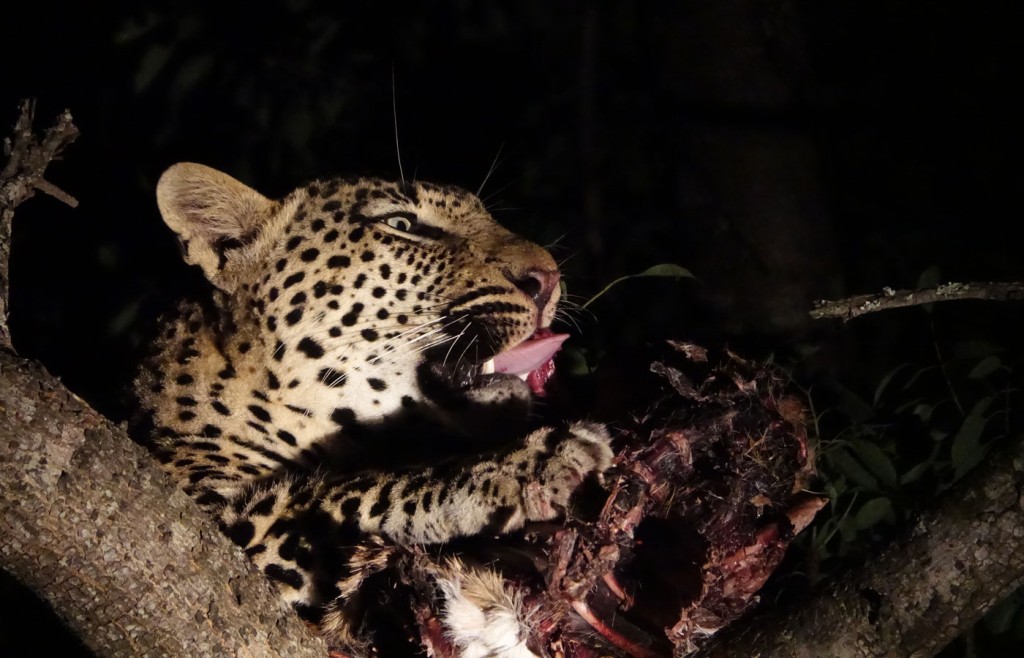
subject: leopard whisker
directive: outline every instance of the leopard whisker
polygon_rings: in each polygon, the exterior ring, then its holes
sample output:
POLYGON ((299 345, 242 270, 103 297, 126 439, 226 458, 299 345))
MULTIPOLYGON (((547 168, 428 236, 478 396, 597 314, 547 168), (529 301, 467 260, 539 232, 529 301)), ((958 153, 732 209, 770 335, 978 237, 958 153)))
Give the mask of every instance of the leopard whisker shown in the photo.
MULTIPOLYGON (((457 322, 459 320, 455 320, 408 340, 403 342, 401 346, 393 349, 390 354, 389 362, 394 363, 399 359, 419 353, 424 350, 416 348, 409 350, 402 351, 402 348, 409 347, 415 343, 444 331, 457 322)), ((382 362, 384 357, 379 357, 376 362, 382 362)), ((392 342, 398 337, 395 337, 388 342, 392 342)))
POLYGON ((442 367, 447 364, 447 360, 451 352, 455 345, 458 341, 465 333, 469 329, 470 325, 468 323, 462 330, 455 338, 445 355, 445 356, 442 362, 442 367))
POLYGON ((474 345, 478 338, 475 334, 470 340, 459 357, 456 361, 455 366, 456 369, 461 365, 462 361, 470 347, 474 345))

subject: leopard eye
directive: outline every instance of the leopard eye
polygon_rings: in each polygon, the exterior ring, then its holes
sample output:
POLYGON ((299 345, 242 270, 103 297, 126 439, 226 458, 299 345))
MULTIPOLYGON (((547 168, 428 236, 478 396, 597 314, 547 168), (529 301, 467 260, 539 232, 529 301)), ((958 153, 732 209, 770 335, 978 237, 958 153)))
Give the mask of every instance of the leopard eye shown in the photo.
POLYGON ((398 215, 394 215, 386 218, 383 220, 388 226, 401 231, 410 231, 412 227, 412 221, 407 217, 398 215))

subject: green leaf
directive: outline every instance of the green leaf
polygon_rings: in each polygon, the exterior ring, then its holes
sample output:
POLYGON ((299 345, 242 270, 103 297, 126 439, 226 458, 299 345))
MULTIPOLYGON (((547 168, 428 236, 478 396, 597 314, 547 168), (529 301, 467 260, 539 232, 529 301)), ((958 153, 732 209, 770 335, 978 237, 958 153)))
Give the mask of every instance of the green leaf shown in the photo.
POLYGON ((586 357, 582 350, 571 348, 564 348, 560 351, 558 364, 559 372, 563 372, 573 376, 586 376, 592 373, 586 357))
POLYGON ((907 391, 915 384, 919 378, 928 373, 939 369, 939 366, 929 366, 917 370, 905 384, 901 388, 902 391, 907 391))
POLYGON ((838 407, 855 425, 865 423, 875 416, 875 409, 856 393, 850 389, 840 384, 836 386, 836 391, 838 398, 838 407))
POLYGON ((892 520, 893 514, 891 500, 887 497, 877 497, 866 502, 856 513, 854 517, 854 522, 855 526, 858 530, 862 530, 870 528, 876 525, 883 520, 892 520))
POLYGON ((982 379, 1003 367, 1000 357, 994 356, 988 356, 978 362, 968 375, 968 379, 982 379))
POLYGON ((142 19, 128 19, 114 35, 113 42, 119 45, 126 44, 139 39, 143 37, 163 21, 156 13, 151 13, 142 19))
MULTIPOLYGON (((936 266, 932 266, 923 272, 919 277, 917 284, 918 290, 922 289, 933 288, 939 285, 940 281, 940 269, 936 266)), ((931 313, 935 303, 922 304, 920 307, 925 313, 931 313)))
POLYGON ((913 408, 912 414, 918 418, 923 423, 928 423, 930 420, 936 405, 918 404, 913 408))
POLYGON ((847 490, 845 479, 841 478, 837 478, 827 483, 823 487, 830 505, 835 509, 838 504, 839 497, 847 490))
POLYGON ((918 480, 931 468, 933 461, 932 459, 928 459, 914 466, 900 477, 900 484, 905 485, 912 484, 918 480))
POLYGON ((926 398, 919 397, 918 398, 908 399, 892 408, 896 414, 913 413, 913 410, 923 403, 926 398))
POLYGON ((923 289, 932 288, 938 286, 940 282, 941 274, 940 270, 938 266, 932 266, 922 272, 917 281, 917 289, 923 289))
POLYGON ((1008 596, 997 604, 987 612, 983 618, 984 624, 991 633, 996 635, 1004 633, 1009 630, 1019 612, 1022 610, 1021 601, 1018 596, 1008 596))
POLYGON ((965 340, 957 343, 953 349, 953 359, 979 359, 996 354, 1000 353, 1004 350, 999 346, 990 342, 981 340, 965 340))
POLYGON ((172 94, 175 98, 182 98, 192 91, 199 82, 210 74, 213 69, 214 57, 208 54, 201 54, 189 58, 181 67, 174 81, 171 86, 172 94))
POLYGON ((695 278, 693 274, 687 269, 679 265, 667 263, 652 266, 642 272, 617 278, 588 300, 581 306, 582 310, 586 308, 613 287, 622 282, 633 278, 652 277, 689 278, 695 278))
POLYGON ((898 366, 883 377, 876 389, 873 400, 873 405, 877 406, 878 403, 887 386, 891 382, 895 375, 905 368, 909 366, 909 364, 905 363, 898 366))
POLYGON ((1017 613, 1012 629, 1013 638, 1018 641, 1024 640, 1024 608, 1017 613))
POLYGON ((829 452, 827 457, 836 467, 841 472, 857 485, 868 491, 878 491, 878 480, 844 449, 841 448, 836 450, 829 452))
POLYGON ((142 303, 141 299, 131 302, 122 308, 109 322, 108 331, 111 336, 119 336, 128 330, 137 320, 142 303))
POLYGON ((856 439, 849 442, 857 457, 867 468, 873 474, 887 486, 895 489, 899 487, 899 477, 891 460, 885 452, 874 443, 860 439, 856 439))
POLYGON ((632 276, 678 277, 694 278, 692 273, 687 269, 678 265, 669 263, 655 265, 640 273, 632 276))
POLYGON ((980 406, 981 400, 964 420, 953 440, 951 448, 951 459, 957 480, 969 471, 981 461, 985 453, 985 449, 981 442, 980 438, 985 426, 987 419, 983 414, 988 405, 980 406))
POLYGON ((930 455, 926 460, 919 463, 911 468, 899 478, 901 485, 907 485, 915 482, 921 478, 926 472, 934 468, 934 465, 939 453, 940 448, 940 444, 935 444, 930 455))
POLYGON ((314 119, 310 110, 303 105, 291 107, 283 118, 283 135, 286 142, 292 149, 298 152, 308 150, 311 139, 315 129, 314 119))
POLYGON ((969 415, 978 416, 982 416, 986 412, 993 401, 993 396, 988 396, 981 398, 975 403, 970 412, 969 415))
POLYGON ((170 57, 172 50, 170 47, 162 44, 153 44, 146 52, 141 59, 138 70, 135 77, 134 86, 136 92, 143 91, 150 85, 166 64, 170 57))
POLYGON ((858 529, 855 518, 853 517, 846 517, 840 522, 838 527, 840 535, 840 542, 838 552, 840 556, 845 555, 848 550, 850 545, 855 541, 858 529))

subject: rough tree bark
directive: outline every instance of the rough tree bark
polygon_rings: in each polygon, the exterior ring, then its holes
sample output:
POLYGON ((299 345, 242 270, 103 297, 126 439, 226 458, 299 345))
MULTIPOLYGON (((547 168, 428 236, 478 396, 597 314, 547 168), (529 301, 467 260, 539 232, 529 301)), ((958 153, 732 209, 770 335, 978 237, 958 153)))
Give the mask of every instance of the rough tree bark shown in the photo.
MULTIPOLYGON (((0 346, 0 537, 0 566, 44 599, 97 656, 243 656, 247 657, 326 656, 326 648, 273 593, 269 584, 182 492, 176 490, 157 466, 154 459, 38 365, 14 356, 8 343, 0 346)), ((52 194, 55 189, 42 178, 46 166, 76 134, 68 113, 39 141, 31 131, 31 104, 24 104, 13 138, 4 144, 9 160, 0 177, 0 301, 0 339, 6 338, 7 261, 11 220, 15 206, 40 189, 52 194)))

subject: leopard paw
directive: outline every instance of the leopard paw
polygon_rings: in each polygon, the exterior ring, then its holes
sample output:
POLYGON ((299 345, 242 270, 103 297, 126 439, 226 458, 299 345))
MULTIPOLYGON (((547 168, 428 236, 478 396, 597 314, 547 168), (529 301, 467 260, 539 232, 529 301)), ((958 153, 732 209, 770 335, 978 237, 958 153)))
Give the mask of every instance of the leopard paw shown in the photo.
POLYGON ((524 486, 523 497, 526 518, 533 521, 549 520, 561 514, 567 506, 572 495, 588 476, 596 475, 599 479, 612 463, 611 435, 603 425, 590 422, 576 422, 565 431, 549 430, 543 438, 544 445, 552 451, 547 456, 539 477, 524 486))

